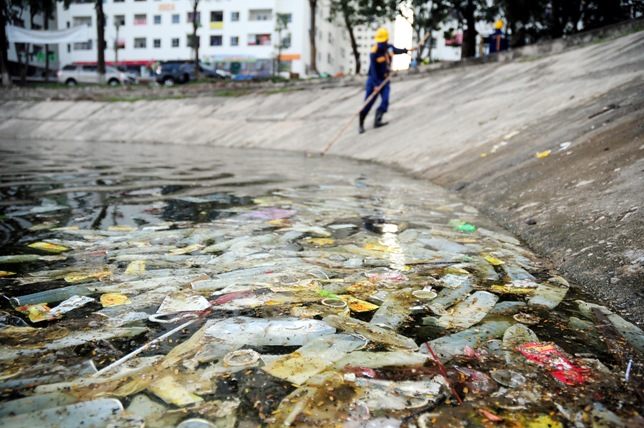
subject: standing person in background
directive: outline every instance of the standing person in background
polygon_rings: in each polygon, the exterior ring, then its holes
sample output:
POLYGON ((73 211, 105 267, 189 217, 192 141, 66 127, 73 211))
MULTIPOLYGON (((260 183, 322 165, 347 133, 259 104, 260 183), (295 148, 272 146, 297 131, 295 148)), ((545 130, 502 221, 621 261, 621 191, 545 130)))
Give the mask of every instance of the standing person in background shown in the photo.
MULTIPOLYGON (((382 120, 384 114, 388 110, 390 87, 390 81, 386 82, 383 87, 379 89, 379 86, 390 76, 391 68, 391 60, 394 55, 407 53, 411 51, 405 48, 399 49, 388 43, 388 31, 384 28, 379 28, 376 33, 375 37, 376 45, 372 48, 370 56, 370 65, 368 79, 366 85, 366 93, 365 100, 369 98, 374 91, 380 94, 381 102, 376 111, 375 122, 375 128, 386 125, 382 120)), ((364 107, 360 113, 359 133, 365 133, 364 121, 374 103, 375 103, 377 96, 374 96, 364 107)))
POLYGON ((508 41, 505 34, 502 30, 504 23, 502 20, 497 20, 494 25, 494 32, 488 37, 489 49, 490 54, 507 50, 508 48, 508 41))

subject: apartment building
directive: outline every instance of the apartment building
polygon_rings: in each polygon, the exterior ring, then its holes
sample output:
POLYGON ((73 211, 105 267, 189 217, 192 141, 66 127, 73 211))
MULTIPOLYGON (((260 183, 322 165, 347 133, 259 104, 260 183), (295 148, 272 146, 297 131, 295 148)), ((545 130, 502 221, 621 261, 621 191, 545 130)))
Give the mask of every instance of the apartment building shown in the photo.
MULTIPOLYGON (((217 63, 226 68, 235 67, 240 74, 271 74, 281 45, 281 70, 302 75, 309 73, 310 57, 309 31, 310 13, 308 2, 288 0, 200 0, 196 16, 199 27, 197 32, 200 58, 207 63, 217 63), (281 33, 281 44, 276 26, 278 12, 286 17, 287 25, 281 33)), ((104 11, 106 18, 105 36, 107 47, 105 56, 108 63, 118 61, 120 65, 132 65, 147 66, 157 61, 172 60, 189 60, 194 58, 192 34, 194 20, 191 0, 104 0, 104 11)), ((75 0, 67 10, 60 4, 57 11, 59 29, 80 25, 91 26, 93 38, 85 43, 76 43, 60 47, 60 64, 75 62, 80 63, 94 63, 97 57, 96 24, 96 14, 93 0, 75 0)), ((341 39, 342 28, 326 20, 325 7, 320 7, 318 23, 318 71, 332 74, 346 69, 342 48, 337 41, 341 39)))
MULTIPOLYGON (((309 2, 302 0, 200 0, 196 16, 199 27, 197 32, 200 60, 244 75, 271 75, 276 65, 278 46, 282 46, 280 58, 281 71, 304 75, 310 74, 311 54, 309 37, 310 13, 309 2), (284 14, 288 24, 281 34, 276 30, 277 14, 284 14)), ((140 67, 143 71, 157 61, 172 60, 189 60, 194 58, 192 34, 193 22, 192 0, 104 0, 103 6, 106 19, 105 34, 106 44, 105 57, 107 62, 140 67)), ((340 20, 329 22, 329 0, 319 0, 316 12, 316 63, 318 72, 330 75, 354 73, 355 67, 348 32, 340 20)), ((75 63, 95 63, 97 55, 96 16, 94 0, 75 0, 67 10, 60 3, 57 7, 58 29, 88 24, 92 37, 88 42, 70 44, 58 47, 60 64, 75 63)), ((368 48, 366 43, 361 58, 368 61, 368 48)))

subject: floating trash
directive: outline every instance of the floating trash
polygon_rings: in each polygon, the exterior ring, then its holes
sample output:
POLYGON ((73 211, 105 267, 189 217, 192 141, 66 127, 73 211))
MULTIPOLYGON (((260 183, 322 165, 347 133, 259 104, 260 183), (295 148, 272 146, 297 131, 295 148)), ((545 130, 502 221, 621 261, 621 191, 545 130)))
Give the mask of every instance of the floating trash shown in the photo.
POLYGON ((454 196, 429 184, 398 176, 380 166, 357 163, 336 170, 333 163, 318 164, 315 157, 283 166, 289 155, 250 157, 244 152, 229 172, 219 150, 181 162, 197 150, 174 152, 172 167, 148 147, 128 146, 93 144, 87 156, 103 155, 80 163, 78 154, 52 168, 67 172, 55 177, 34 158, 15 155, 23 144, 4 151, 0 171, 7 194, 0 220, 14 234, 0 250, 0 289, 6 303, 0 315, 0 424, 11 426, 219 426, 317 426, 370 427, 491 425, 526 426, 641 426, 641 357, 644 334, 639 327, 588 298, 513 238, 454 196), (259 173, 266 165, 280 165, 268 178, 259 173), (97 165, 85 174, 78 165, 97 165), (20 187, 20 201, 8 190, 20 187), (30 176, 14 182, 17 171, 30 176), (118 166, 104 160, 118 158, 118 166))

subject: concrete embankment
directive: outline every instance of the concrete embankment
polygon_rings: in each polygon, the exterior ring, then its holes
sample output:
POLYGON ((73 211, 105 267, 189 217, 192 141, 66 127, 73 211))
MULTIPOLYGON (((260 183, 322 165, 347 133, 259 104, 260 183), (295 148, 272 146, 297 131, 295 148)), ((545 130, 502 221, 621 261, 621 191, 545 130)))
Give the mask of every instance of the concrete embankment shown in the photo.
MULTIPOLYGON (((338 155, 378 162, 403 169, 459 193, 466 200, 518 236, 576 283, 628 318, 641 324, 644 320, 644 250, 641 242, 644 229, 644 138, 644 32, 640 31, 571 48, 524 58, 509 55, 502 61, 395 76, 387 127, 375 130, 372 126, 373 112, 365 134, 359 135, 354 121, 329 151, 328 156, 338 155)), ((148 88, 111 90, 113 98, 132 98, 127 101, 91 101, 102 98, 87 89, 40 91, 6 90, 2 93, 0 139, 32 139, 137 142, 260 148, 303 152, 319 153, 334 137, 361 104, 363 95, 362 81, 354 78, 338 83, 258 89, 236 97, 211 85, 186 86, 183 99, 153 99, 177 93, 182 89, 148 88)))

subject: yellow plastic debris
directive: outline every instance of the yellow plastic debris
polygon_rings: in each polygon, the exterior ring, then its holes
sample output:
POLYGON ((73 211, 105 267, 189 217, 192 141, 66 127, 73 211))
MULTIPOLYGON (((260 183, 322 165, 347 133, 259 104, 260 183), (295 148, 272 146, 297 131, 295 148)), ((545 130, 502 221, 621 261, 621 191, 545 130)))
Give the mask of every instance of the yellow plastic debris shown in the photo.
POLYGON ((380 244, 366 244, 364 247, 365 249, 378 251, 387 252, 391 252, 393 249, 389 246, 384 245, 380 244))
POLYGON ((179 248, 174 249, 168 252, 168 255, 183 255, 191 253, 200 249, 204 248, 204 245, 198 244, 193 244, 185 247, 179 248))
POLYGON ((124 305, 133 303, 129 299, 126 295, 115 293, 102 294, 100 298, 101 304, 105 307, 124 305))
POLYGON ((291 223, 289 219, 285 218, 279 218, 281 219, 277 219, 271 220, 267 222, 270 226, 279 227, 285 227, 289 225, 291 223))
POLYGON ((110 275, 111 273, 108 269, 103 271, 90 273, 74 273, 64 276, 64 280, 69 283, 80 282, 89 279, 97 279, 105 277, 110 275))
POLYGON ((522 295, 531 294, 535 292, 535 288, 527 288, 515 287, 500 285, 494 285, 491 287, 491 291, 496 293, 503 294, 517 294, 522 295))
POLYGON ((145 273, 146 265, 146 261, 142 260, 135 260, 131 262, 130 262, 128 266, 125 271, 125 275, 135 275, 139 276, 145 273))
POLYGON ((79 226, 67 226, 63 227, 54 228, 51 230, 58 231, 67 231, 78 230, 80 229, 79 226))
POLYGON ((41 304, 26 305, 16 308, 17 311, 22 313, 28 315, 30 321, 34 323, 53 319, 56 319, 48 313, 52 310, 47 306, 47 303, 39 303, 41 304))
POLYGON ((445 269, 445 273, 449 274, 460 275, 468 275, 469 273, 468 271, 462 268, 452 267, 448 267, 450 268, 445 269))
POLYGON ((130 232, 136 230, 136 228, 131 226, 121 226, 115 225, 117 226, 110 226, 106 229, 109 231, 113 231, 130 232))
POLYGON ((549 415, 544 415, 530 421, 527 421, 526 427, 531 428, 563 428, 563 424, 560 422, 551 418, 549 415))
POLYGON ((308 241, 316 245, 320 246, 324 246, 336 244, 334 239, 326 238, 310 238, 308 241))
POLYGON ((539 158, 543 158, 549 156, 549 155, 551 152, 551 150, 547 150, 545 151, 536 153, 536 157, 539 158))
POLYGON ((29 244, 28 247, 52 253, 60 253, 71 250, 67 247, 55 244, 44 242, 34 242, 36 243, 29 244))
POLYGON ((501 265, 505 263, 505 262, 494 257, 490 255, 486 256, 483 258, 489 263, 495 266, 501 265))
POLYGON ((363 300, 361 300, 349 295, 340 295, 338 297, 346 302, 350 310, 354 312, 367 312, 375 310, 379 308, 379 306, 363 300))

